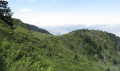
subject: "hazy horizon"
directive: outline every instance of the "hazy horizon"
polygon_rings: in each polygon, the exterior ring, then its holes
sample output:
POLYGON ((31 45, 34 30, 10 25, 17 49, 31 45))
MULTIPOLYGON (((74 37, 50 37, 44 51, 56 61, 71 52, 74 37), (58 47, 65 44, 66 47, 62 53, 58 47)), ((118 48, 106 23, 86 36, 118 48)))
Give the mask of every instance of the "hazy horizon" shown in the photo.
POLYGON ((118 0, 8 0, 10 8, 11 8, 14 13, 13 17, 21 19, 23 22, 38 26, 38 27, 46 29, 50 32, 55 35, 59 35, 67 33, 73 31, 77 29, 82 29, 84 28, 89 29, 100 30, 116 34, 118 36, 120 36, 119 25, 120 27, 120 1, 118 0))

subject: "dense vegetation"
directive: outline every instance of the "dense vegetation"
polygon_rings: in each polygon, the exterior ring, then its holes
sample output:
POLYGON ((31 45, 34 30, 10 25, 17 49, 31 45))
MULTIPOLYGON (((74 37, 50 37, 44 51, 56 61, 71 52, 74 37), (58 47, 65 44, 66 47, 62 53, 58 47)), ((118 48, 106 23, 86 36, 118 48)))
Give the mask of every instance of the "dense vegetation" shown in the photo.
POLYGON ((27 29, 28 30, 37 31, 38 32, 50 34, 47 30, 40 28, 39 28, 36 26, 24 23, 19 19, 15 19, 14 17, 13 22, 14 26, 15 26, 27 29))
POLYGON ((44 35, 43 33, 38 32, 27 29, 25 29, 30 27, 25 27, 24 23, 22 27, 16 26, 17 27, 13 30, 11 29, 9 25, 7 25, 4 21, 0 20, 0 71, 118 71, 120 70, 119 66, 120 62, 119 60, 120 56, 120 38, 112 34, 100 31, 88 30, 87 29, 77 30, 61 36, 56 36, 48 34, 44 35))
POLYGON ((10 7, 8 7, 8 2, 4 0, 0 0, 0 19, 4 21, 4 23, 5 21, 7 25, 8 24, 13 30, 14 28, 13 27, 12 18, 11 18, 13 13, 11 11, 10 7))
MULTIPOLYGON (((20 20, 16 19, 12 19, 11 16, 12 15, 10 9, 7 6, 7 2, 5 2, 5 6, 2 8, 1 8, 4 3, 2 4, 0 4, 0 71, 120 71, 120 38, 115 36, 115 35, 110 33, 94 30, 83 29, 74 31, 64 35, 58 36, 51 35, 50 33, 43 29, 40 29, 35 26, 22 23, 20 20), (6 10, 10 10, 9 11, 6 12, 6 10), (14 30, 13 28, 14 26, 14 30)), ((2 3, 1 0, 0 1, 0 3, 2 3)))

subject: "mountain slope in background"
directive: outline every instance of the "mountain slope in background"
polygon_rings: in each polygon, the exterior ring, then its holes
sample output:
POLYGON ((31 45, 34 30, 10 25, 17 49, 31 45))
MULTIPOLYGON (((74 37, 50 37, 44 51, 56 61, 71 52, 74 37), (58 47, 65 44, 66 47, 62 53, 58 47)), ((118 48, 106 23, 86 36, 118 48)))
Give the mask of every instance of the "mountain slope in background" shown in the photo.
POLYGON ((24 28, 28 30, 37 31, 38 32, 50 34, 47 30, 40 28, 39 28, 36 26, 24 23, 19 19, 13 19, 13 22, 15 26, 24 28))
POLYGON ((51 34, 46 30, 41 28, 39 28, 36 26, 28 24, 26 24, 31 30, 43 33, 51 34))
POLYGON ((22 23, 16 25, 14 21, 14 23, 16 27, 16 29, 12 30, 10 28, 4 21, 0 20, 0 71, 120 71, 120 60, 119 62, 120 56, 120 38, 115 36, 115 35, 110 33, 94 30, 89 30, 85 29, 77 30, 61 36, 56 36, 49 34, 44 35, 44 33, 33 31, 29 29, 29 27, 24 24, 20 24, 22 23))

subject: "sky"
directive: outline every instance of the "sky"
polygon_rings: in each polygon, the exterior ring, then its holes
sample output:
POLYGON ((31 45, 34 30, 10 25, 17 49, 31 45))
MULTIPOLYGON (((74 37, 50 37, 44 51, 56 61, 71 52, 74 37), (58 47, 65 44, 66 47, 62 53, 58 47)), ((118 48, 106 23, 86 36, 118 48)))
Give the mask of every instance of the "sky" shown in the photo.
POLYGON ((35 25, 41 28, 47 29, 49 32, 55 35, 60 35, 65 34, 72 31, 79 29, 84 29, 82 28, 90 29, 106 31, 112 33, 117 34, 115 35, 120 36, 120 16, 120 0, 6 0, 9 2, 9 6, 14 14, 13 15, 14 19, 15 18, 21 19, 24 23, 27 23, 35 25))

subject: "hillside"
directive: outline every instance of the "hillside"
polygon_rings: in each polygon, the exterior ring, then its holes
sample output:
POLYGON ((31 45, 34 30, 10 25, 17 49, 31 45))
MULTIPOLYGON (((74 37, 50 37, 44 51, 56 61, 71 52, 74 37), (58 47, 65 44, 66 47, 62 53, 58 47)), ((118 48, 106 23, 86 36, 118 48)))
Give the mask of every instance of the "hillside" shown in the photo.
POLYGON ((50 34, 47 30, 40 28, 39 28, 36 26, 24 23, 19 19, 15 19, 15 17, 13 20, 14 26, 24 28, 28 30, 37 31, 38 32, 50 34))
POLYGON ((19 25, 20 26, 13 25, 17 27, 13 30, 4 22, 5 21, 0 20, 0 71, 120 71, 120 60, 119 62, 120 56, 120 38, 115 36, 115 35, 110 33, 94 30, 89 30, 85 29, 77 30, 61 36, 56 36, 49 34, 44 35, 44 33, 33 31, 28 28, 29 27, 23 24, 19 25), (20 27, 21 25, 23 26, 21 27, 20 27))
POLYGON ((28 24, 26 24, 30 29, 30 30, 39 32, 44 33, 50 34, 47 30, 40 28, 39 28, 36 26, 28 24))

